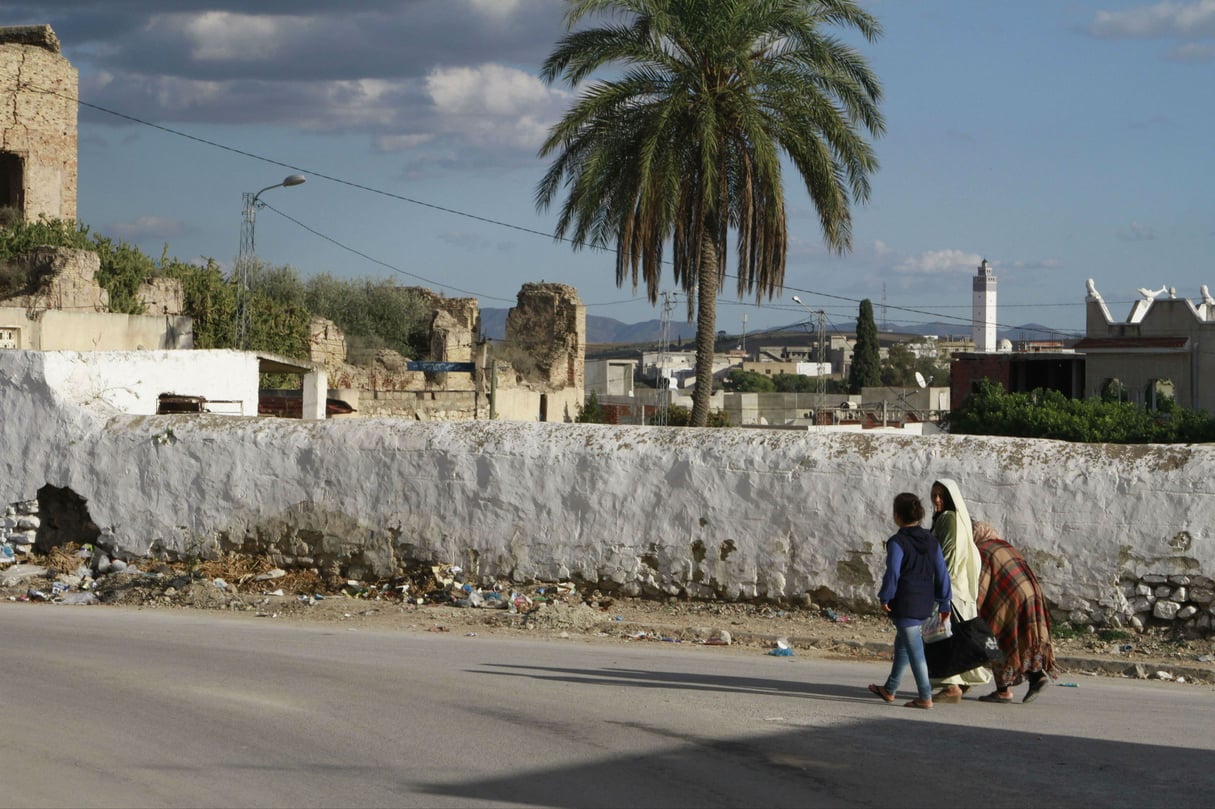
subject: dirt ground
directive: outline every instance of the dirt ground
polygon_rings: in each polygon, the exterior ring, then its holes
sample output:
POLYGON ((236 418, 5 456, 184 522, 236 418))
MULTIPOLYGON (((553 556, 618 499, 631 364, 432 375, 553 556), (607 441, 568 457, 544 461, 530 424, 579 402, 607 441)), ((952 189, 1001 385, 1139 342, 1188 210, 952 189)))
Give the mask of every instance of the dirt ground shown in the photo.
MULTIPOLYGON (((471 637, 518 638, 640 644, 675 643, 714 646, 723 654, 766 655, 787 646, 792 655, 888 659, 893 635, 886 617, 821 606, 784 607, 767 604, 706 602, 625 598, 580 590, 569 583, 533 583, 495 589, 461 588, 461 570, 444 565, 421 565, 398 579, 373 583, 325 580, 315 572, 277 570, 266 560, 232 555, 212 562, 176 563, 135 560, 127 570, 91 573, 80 549, 69 545, 0 570, 0 599, 41 603, 51 608, 117 605, 153 609, 215 609, 246 615, 252 620, 343 623, 355 628, 412 632, 446 632, 471 637)), ((1139 634, 1128 630, 1077 631, 1069 626, 1056 626, 1055 649, 1063 683, 1092 675, 1149 678, 1209 686, 1215 685, 1215 638, 1180 638, 1158 629, 1139 634)))

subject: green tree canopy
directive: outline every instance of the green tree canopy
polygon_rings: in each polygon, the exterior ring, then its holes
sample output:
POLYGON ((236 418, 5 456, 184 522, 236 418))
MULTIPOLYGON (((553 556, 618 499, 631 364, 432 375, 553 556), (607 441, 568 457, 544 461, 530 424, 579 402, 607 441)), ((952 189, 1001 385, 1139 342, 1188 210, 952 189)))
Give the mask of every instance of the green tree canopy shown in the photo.
POLYGON ((910 386, 915 384, 916 358, 913 352, 903 343, 894 343, 889 347, 886 361, 882 363, 880 376, 881 384, 889 386, 910 386))
MULTIPOLYGON (((333 320, 346 334, 352 362, 368 361, 378 348, 390 348, 406 356, 428 358, 428 304, 413 290, 396 286, 391 280, 339 280, 327 275, 314 276, 305 283, 291 266, 271 267, 257 262, 250 272, 251 319, 250 347, 302 360, 309 355, 309 321, 314 314, 333 320)), ((180 261, 169 256, 167 245, 158 263, 141 252, 136 246, 91 233, 88 226, 69 221, 42 219, 34 223, 16 219, 0 229, 0 296, 14 295, 29 287, 33 280, 9 266, 12 258, 43 245, 92 250, 99 255, 98 284, 109 293, 111 312, 139 315, 144 310, 138 296, 140 284, 156 277, 171 277, 182 282, 185 314, 193 319, 195 348, 233 348, 236 305, 236 284, 212 258, 201 264, 180 261)))
POLYGON ((331 320, 346 334, 350 362, 363 365, 372 360, 377 349, 386 348, 396 351, 406 357, 429 358, 429 305, 415 291, 397 286, 390 280, 363 279, 351 280, 336 279, 326 273, 308 279, 304 293, 304 301, 311 312, 331 320))
POLYGON ((746 371, 739 368, 734 368, 726 376, 723 386, 726 390, 745 393, 756 392, 772 392, 776 390, 775 384, 771 378, 763 374, 751 371, 746 371))
POLYGON ((877 331, 871 300, 865 299, 860 302, 857 321, 856 338, 849 375, 849 391, 855 394, 861 392, 862 388, 881 385, 881 365, 877 331))
POLYGON ((798 374, 780 373, 771 378, 776 392, 814 392, 818 391, 819 380, 815 377, 798 374))
POLYGON ((729 234, 733 231, 737 258, 737 294, 772 298, 783 286, 788 237, 781 161, 787 159, 804 181, 829 250, 842 253, 851 248, 851 203, 867 201, 878 161, 863 132, 876 137, 884 131, 878 81, 859 52, 823 31, 828 25, 854 29, 871 42, 882 33, 876 19, 852 0, 567 0, 567 33, 542 66, 542 78, 576 87, 604 67, 618 70, 614 77, 593 82, 550 133, 539 154, 556 156, 536 189, 537 206, 544 211, 562 191, 568 192, 555 229, 556 238, 570 238, 575 247, 616 245, 616 281, 644 284, 651 303, 659 299, 667 241, 671 242, 673 281, 688 294, 690 320, 695 312, 697 357, 692 423, 708 424, 717 295, 725 276, 729 234), (602 16, 604 24, 575 31, 576 24, 591 16, 602 16))
MULTIPOLYGON (((109 311, 126 314, 140 314, 144 311, 137 295, 140 284, 157 274, 156 264, 134 246, 96 234, 91 234, 88 226, 65 220, 41 218, 34 222, 15 221, 0 230, 0 264, 8 265, 15 257, 43 246, 50 246, 89 250, 99 254, 100 266, 96 279, 99 285, 109 293, 109 311)), ((34 280, 10 270, 4 273, 0 285, 0 294, 7 295, 18 294, 29 287, 34 280)))
POLYGON ((1139 443, 1189 443, 1215 441, 1215 421, 1207 413, 1167 407, 1165 412, 1151 411, 1132 403, 1100 398, 1082 400, 1070 399, 1058 391, 1041 389, 1028 393, 1009 394, 997 383, 984 379, 977 384, 976 388, 946 420, 950 431, 957 434, 978 434, 1049 438, 1076 442, 1132 444, 1139 443))
POLYGON ((579 406, 575 421, 578 423, 605 423, 606 419, 603 407, 599 401, 596 392, 592 391, 586 397, 585 404, 579 406))

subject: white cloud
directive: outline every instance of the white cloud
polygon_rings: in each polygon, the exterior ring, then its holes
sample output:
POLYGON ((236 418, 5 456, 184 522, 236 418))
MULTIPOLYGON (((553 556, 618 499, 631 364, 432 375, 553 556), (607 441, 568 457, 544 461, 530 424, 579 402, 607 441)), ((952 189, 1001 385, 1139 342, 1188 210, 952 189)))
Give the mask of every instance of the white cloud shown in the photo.
POLYGON ((227 86, 219 82, 187 80, 170 77, 165 77, 150 87, 158 105, 167 110, 188 110, 206 107, 214 103, 224 103, 227 86))
POLYGON ((108 226, 108 231, 122 240, 132 242, 149 239, 156 239, 160 240, 179 236, 185 233, 186 229, 181 221, 153 216, 142 216, 131 221, 114 223, 108 226))
POLYGON ((311 116, 306 115, 302 125, 320 129, 375 127, 389 127, 397 123, 401 117, 400 100, 409 93, 409 82, 377 79, 361 79, 352 81, 330 82, 313 86, 317 96, 317 105, 311 116))
POLYGON ((203 62, 228 61, 270 61, 278 55, 281 47, 311 25, 306 19, 280 16, 275 17, 215 11, 209 11, 196 15, 158 15, 150 20, 147 27, 153 33, 158 29, 165 29, 167 33, 178 29, 189 45, 192 58, 203 62))
POLYGON ((538 147, 553 122, 559 117, 561 107, 568 95, 561 91, 548 88, 535 76, 520 70, 495 64, 487 64, 475 67, 435 68, 426 78, 426 88, 435 106, 442 129, 447 133, 464 135, 471 143, 483 146, 496 144, 529 149, 538 147))
POLYGON ((476 11, 488 16, 496 18, 506 18, 515 13, 521 6, 523 0, 468 0, 469 5, 476 11))
POLYGON ((503 116, 515 114, 521 110, 544 103, 548 97, 548 90, 538 78, 522 71, 494 64, 488 64, 478 67, 435 68, 426 79, 429 93, 440 111, 448 115, 487 114, 503 116))
POLYGON ((1055 258, 1044 258, 1016 261, 1006 265, 1011 269, 1057 269, 1063 266, 1062 262, 1055 258))
POLYGON ((1196 2, 1163 2, 1117 11, 1097 11, 1089 30, 1096 36, 1115 38, 1146 38, 1177 37, 1187 39, 1215 37, 1215 0, 1196 0, 1196 2))
POLYGON ((434 140, 434 135, 430 132, 421 134, 399 135, 380 135, 375 140, 376 148, 383 152, 395 152, 408 150, 428 143, 434 140))
POLYGON ((953 249, 928 251, 906 258, 893 268, 896 273, 907 275, 941 275, 973 272, 982 260, 980 255, 953 249))
POLYGON ((1203 62, 1215 60, 1215 44, 1207 43, 1196 43, 1190 42, 1177 47, 1170 51, 1169 56, 1176 61, 1189 62, 1203 62))

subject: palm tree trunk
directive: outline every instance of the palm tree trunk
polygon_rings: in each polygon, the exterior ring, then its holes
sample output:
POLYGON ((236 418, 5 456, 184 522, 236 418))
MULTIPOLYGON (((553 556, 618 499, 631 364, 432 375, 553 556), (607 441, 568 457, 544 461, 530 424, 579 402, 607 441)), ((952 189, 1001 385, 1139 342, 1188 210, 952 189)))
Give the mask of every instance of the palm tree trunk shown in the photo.
POLYGON ((716 342, 716 297, 719 273, 719 249, 715 229, 711 227, 705 227, 702 242, 701 260, 698 272, 697 293, 696 382, 690 426, 707 427, 713 383, 713 364, 716 342))

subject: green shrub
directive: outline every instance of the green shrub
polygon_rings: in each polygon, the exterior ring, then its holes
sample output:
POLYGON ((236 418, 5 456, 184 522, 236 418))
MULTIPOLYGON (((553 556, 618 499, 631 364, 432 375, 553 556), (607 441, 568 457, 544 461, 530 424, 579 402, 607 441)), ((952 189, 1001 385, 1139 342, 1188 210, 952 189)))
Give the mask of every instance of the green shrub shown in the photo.
POLYGON ((1191 443, 1215 441, 1215 421, 1205 412, 1169 407, 1168 412, 1150 411, 1138 405, 1106 397, 1083 400, 1071 399, 1054 390, 1038 389, 1028 393, 1008 393, 997 383, 984 379, 953 413, 945 419, 951 433, 1046 438, 1077 442, 1130 444, 1147 443, 1191 443))

